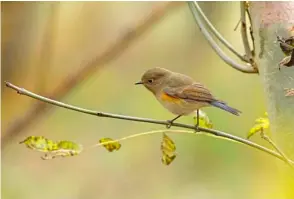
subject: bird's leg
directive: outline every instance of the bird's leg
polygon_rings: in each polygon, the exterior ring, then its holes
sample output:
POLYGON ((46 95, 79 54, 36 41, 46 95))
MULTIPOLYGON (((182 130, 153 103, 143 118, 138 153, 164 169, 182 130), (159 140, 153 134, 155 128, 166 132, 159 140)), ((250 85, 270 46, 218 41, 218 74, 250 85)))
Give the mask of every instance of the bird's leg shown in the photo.
POLYGON ((195 127, 195 132, 200 132, 199 128, 198 130, 199 124, 199 109, 197 109, 196 113, 197 121, 195 127))
POLYGON ((171 120, 167 120, 168 123, 170 123, 165 126, 168 128, 170 128, 173 122, 182 116, 183 115, 178 115, 178 116, 171 120))

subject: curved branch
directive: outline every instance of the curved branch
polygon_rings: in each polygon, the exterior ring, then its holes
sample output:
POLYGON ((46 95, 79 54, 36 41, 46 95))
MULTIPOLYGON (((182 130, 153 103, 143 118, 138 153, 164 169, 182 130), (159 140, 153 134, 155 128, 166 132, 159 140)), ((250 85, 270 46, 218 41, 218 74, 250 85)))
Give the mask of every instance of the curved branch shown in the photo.
POLYGON ((195 8, 195 3, 193 2, 188 2, 189 7, 192 13, 195 20, 201 31, 213 49, 221 59, 229 65, 233 67, 233 68, 245 73, 257 73, 257 70, 253 68, 250 64, 244 65, 238 63, 233 60, 225 54, 222 50, 216 43, 204 25, 200 17, 195 8))
MULTIPOLYGON (((101 117, 111 118, 125 120, 140 122, 156 124, 162 125, 166 125, 171 124, 167 121, 164 121, 147 118, 142 118, 130 116, 121 115, 102 112, 91 110, 86 109, 74 106, 57 101, 38 95, 23 88, 18 87, 8 82, 5 82, 6 86, 14 90, 19 94, 27 96, 44 102, 78 112, 96 116, 101 117)), ((196 128, 195 126, 178 123, 172 123, 171 126, 178 127, 195 130, 199 130, 206 133, 216 136, 228 139, 251 147, 257 149, 282 160, 287 163, 288 163, 292 166, 294 163, 293 161, 284 159, 280 154, 274 151, 262 146, 243 138, 226 133, 218 130, 205 128, 201 127, 196 128)))
MULTIPOLYGON (((212 32, 227 48, 238 57, 243 61, 247 63, 249 63, 249 60, 243 55, 242 55, 236 51, 232 45, 225 39, 223 37, 216 29, 211 23, 204 13, 196 1, 195 3, 195 7, 197 11, 207 24, 209 28, 210 28, 212 32)), ((238 23, 239 25, 239 22, 238 23)))

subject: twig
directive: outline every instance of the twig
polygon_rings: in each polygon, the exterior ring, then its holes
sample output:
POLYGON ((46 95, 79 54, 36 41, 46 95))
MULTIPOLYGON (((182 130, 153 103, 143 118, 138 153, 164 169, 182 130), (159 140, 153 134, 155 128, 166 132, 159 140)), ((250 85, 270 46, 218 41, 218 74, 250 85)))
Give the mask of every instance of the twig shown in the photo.
MULTIPOLYGON (((245 57, 236 51, 232 45, 221 35, 211 23, 203 12, 201 8, 200 7, 196 1, 195 3, 195 7, 197 11, 207 24, 211 31, 224 45, 233 53, 243 61, 247 63, 249 63, 249 60, 245 57)), ((239 22, 238 23, 239 25, 239 22)))
POLYGON ((241 18, 240 18, 235 27, 234 30, 235 32, 237 30, 241 22, 241 18))
MULTIPOLYGON (((163 125, 167 125, 170 124, 168 121, 154 120, 155 119, 143 118, 114 114, 96 111, 86 109, 74 106, 57 101, 38 95, 23 88, 18 87, 8 82, 5 82, 6 86, 14 90, 18 93, 44 102, 71 110, 83 113, 100 117, 112 118, 117 119, 132 121, 148 123, 163 125)), ((291 160, 287 161, 286 162, 283 156, 272 150, 266 148, 262 146, 243 138, 226 133, 218 130, 205 128, 201 127, 196 128, 195 126, 178 123, 172 123, 171 126, 178 127, 195 130, 199 130, 208 134, 216 136, 240 143, 254 148, 264 152, 275 157, 279 158, 287 163, 294 164, 291 160)))
MULTIPOLYGON (((79 70, 72 74, 63 81, 52 93, 47 95, 56 98, 54 99, 60 100, 66 96, 78 83, 80 83, 94 73, 103 66, 114 60, 118 57, 133 43, 141 36, 144 34, 169 11, 173 10, 173 9, 178 7, 179 3, 169 2, 157 8, 150 13, 147 17, 142 20, 131 29, 117 41, 112 45, 109 46, 102 54, 97 56, 91 61, 84 66, 79 70)), ((22 131, 26 129, 30 124, 37 121, 45 113, 49 110, 47 104, 36 103, 21 117, 17 119, 3 135, 2 133, 2 147, 4 147, 8 140, 17 135, 22 131)))
POLYGON ((249 2, 245 2, 245 10, 249 19, 250 25, 250 34, 252 42, 252 46, 253 48, 251 52, 253 57, 255 57, 255 41, 253 33, 252 20, 251 15, 249 9, 249 2))
POLYGON ((285 162, 288 162, 289 165, 294 168, 294 166, 287 156, 283 153, 283 152, 273 141, 270 137, 265 134, 263 130, 261 130, 261 134, 260 132, 261 137, 265 140, 271 145, 272 145, 275 150, 283 157, 285 162))
POLYGON ((258 71, 257 66, 253 58, 253 56, 250 47, 247 34, 246 14, 245 6, 246 2, 241 1, 240 3, 241 15, 241 31, 242 39, 246 55, 247 59, 248 57, 249 62, 254 69, 258 71))
POLYGON ((251 66, 250 64, 246 65, 243 65, 236 62, 226 55, 216 43, 204 25, 200 17, 195 8, 195 3, 193 2, 188 2, 189 7, 197 24, 202 32, 204 36, 209 43, 213 49, 221 59, 229 65, 238 70, 245 73, 257 73, 257 70, 252 67, 251 66))

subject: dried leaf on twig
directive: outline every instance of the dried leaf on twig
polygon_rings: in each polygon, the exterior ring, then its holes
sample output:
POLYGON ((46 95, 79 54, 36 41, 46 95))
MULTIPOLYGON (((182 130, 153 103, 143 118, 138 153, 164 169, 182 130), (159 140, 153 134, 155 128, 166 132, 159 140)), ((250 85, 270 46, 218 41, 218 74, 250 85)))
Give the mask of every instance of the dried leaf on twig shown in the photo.
POLYGON ((176 158, 176 154, 175 152, 176 148, 175 144, 172 139, 168 137, 164 132, 163 135, 163 139, 161 143, 162 158, 161 159, 163 164, 168 165, 176 158))
POLYGON ((27 147, 33 150, 35 150, 46 153, 45 154, 45 155, 40 158, 45 159, 52 159, 58 156, 63 157, 78 155, 83 149, 81 145, 71 141, 60 141, 58 142, 51 140, 48 139, 43 136, 30 136, 23 141, 19 143, 24 143, 27 147))
POLYGON ((99 143, 103 143, 102 144, 109 152, 113 152, 115 150, 119 150, 121 148, 121 144, 117 141, 114 140, 110 138, 103 138, 99 140, 99 143))

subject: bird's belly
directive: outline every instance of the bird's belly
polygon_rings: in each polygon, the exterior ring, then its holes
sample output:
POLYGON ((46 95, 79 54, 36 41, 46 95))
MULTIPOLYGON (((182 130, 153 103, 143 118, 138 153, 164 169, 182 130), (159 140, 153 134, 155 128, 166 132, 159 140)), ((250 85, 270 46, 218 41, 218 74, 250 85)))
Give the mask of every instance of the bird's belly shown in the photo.
POLYGON ((176 115, 188 115, 195 111, 196 110, 206 106, 208 106, 208 104, 207 103, 199 102, 188 102, 184 100, 179 99, 169 100, 165 100, 161 98, 157 97, 158 101, 167 109, 171 112, 176 115))

